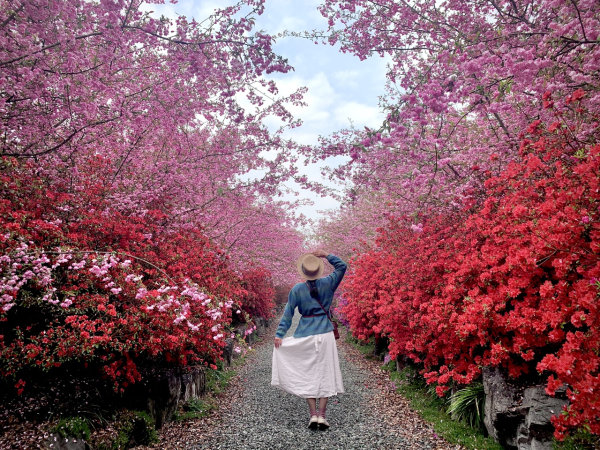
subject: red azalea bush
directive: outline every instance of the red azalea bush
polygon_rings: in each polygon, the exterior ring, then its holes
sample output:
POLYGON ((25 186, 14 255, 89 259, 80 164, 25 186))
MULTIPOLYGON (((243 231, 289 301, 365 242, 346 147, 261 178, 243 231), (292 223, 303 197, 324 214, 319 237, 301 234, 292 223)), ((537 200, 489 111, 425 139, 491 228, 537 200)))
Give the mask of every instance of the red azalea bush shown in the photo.
POLYGON ((74 189, 72 180, 48 182, 35 164, 6 159, 1 161, 0 240, 0 369, 3 376, 19 378, 22 373, 37 369, 49 371, 66 363, 95 367, 119 389, 140 380, 139 364, 179 366, 200 362, 211 363, 220 357, 231 315, 230 308, 246 294, 239 277, 229 269, 225 255, 209 241, 197 227, 175 229, 165 226, 168 216, 164 211, 157 209, 138 214, 128 213, 111 208, 111 187, 103 175, 110 161, 95 155, 81 168, 74 189))
POLYGON ((538 120, 528 129, 537 139, 523 141, 518 161, 512 163, 498 176, 486 181, 487 196, 480 211, 441 217, 430 215, 421 228, 410 228, 397 220, 380 232, 377 249, 360 255, 353 263, 353 272, 344 285, 349 304, 343 309, 356 335, 364 337, 372 333, 381 333, 391 338, 391 356, 402 354, 424 364, 426 378, 439 384, 438 393, 443 393, 450 380, 466 385, 480 375, 483 366, 503 366, 514 379, 536 370, 548 380, 547 391, 551 394, 565 384, 571 405, 554 420, 557 437, 562 437, 569 428, 585 426, 600 435, 600 419, 597 410, 600 400, 600 315, 598 309, 600 220, 599 201, 600 145, 581 147, 568 140, 569 130, 562 130, 558 121, 544 130, 538 120))
POLYGON ((451 216, 433 216, 415 231, 406 225, 404 220, 391 219, 387 228, 380 229, 376 249, 360 255, 351 263, 352 271, 343 284, 346 303, 341 305, 339 313, 343 315, 358 338, 365 339, 372 335, 384 335, 390 338, 390 352, 394 357, 399 354, 410 357, 416 362, 423 362, 428 367, 439 366, 440 356, 444 354, 444 344, 440 339, 446 332, 445 317, 448 311, 443 308, 437 311, 429 310, 431 304, 444 287, 444 277, 458 253, 464 250, 464 230, 459 226, 461 215, 451 216))
POLYGON ((423 309, 442 288, 445 269, 457 251, 454 242, 461 230, 456 231, 456 218, 434 216, 416 231, 406 226, 403 220, 391 219, 387 228, 380 229, 376 249, 359 255, 351 264, 352 271, 344 282, 346 304, 341 306, 340 311, 345 317, 356 336, 363 340, 374 334, 391 337, 390 348, 392 355, 405 354, 418 362, 431 357, 430 365, 438 363, 436 352, 428 353, 431 328, 424 325, 423 309))
POLYGON ((267 269, 260 267, 254 267, 243 272, 242 277, 242 286, 245 291, 242 303, 242 309, 252 317, 270 318, 274 316, 275 302, 275 295, 276 293, 271 274, 267 269))
POLYGON ((549 374, 547 391, 551 394, 564 383, 568 386, 567 394, 571 403, 566 414, 559 416, 555 423, 559 435, 569 426, 588 426, 593 433, 600 434, 600 418, 595 407, 600 403, 600 316, 597 303, 600 273, 599 254, 599 194, 600 145, 575 150, 560 140, 543 137, 533 144, 525 140, 521 149, 522 161, 510 165, 503 174, 487 183, 490 195, 481 212, 471 218, 468 226, 476 232, 483 242, 477 253, 463 256, 458 272, 448 277, 448 296, 466 294, 473 300, 458 324, 477 323, 488 331, 472 331, 463 336, 467 341, 477 334, 479 341, 486 341, 483 365, 505 364, 515 377, 534 363, 540 373, 549 374))

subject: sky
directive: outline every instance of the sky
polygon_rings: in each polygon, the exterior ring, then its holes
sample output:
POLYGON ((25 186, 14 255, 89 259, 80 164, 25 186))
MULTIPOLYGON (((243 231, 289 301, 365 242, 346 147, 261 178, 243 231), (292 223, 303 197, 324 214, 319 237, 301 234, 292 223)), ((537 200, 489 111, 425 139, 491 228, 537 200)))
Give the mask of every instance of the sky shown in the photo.
MULTIPOLYGON (((361 129, 365 126, 380 127, 384 117, 378 106, 378 96, 384 95, 386 59, 376 56, 363 61, 352 55, 340 53, 338 48, 320 44, 301 38, 288 37, 277 40, 274 51, 288 60, 295 70, 286 74, 276 74, 270 78, 275 80, 281 94, 288 94, 303 86, 309 89, 304 98, 308 106, 302 108, 290 107, 291 112, 303 121, 303 126, 285 132, 284 137, 293 139, 302 144, 317 144, 319 136, 327 136, 338 130, 350 127, 350 118, 356 128, 361 129)), ((320 0, 267 0, 264 15, 257 17, 256 30, 263 30, 272 35, 285 31, 325 30, 328 24, 318 11, 320 0)), ((148 5, 148 9, 154 11, 154 15, 173 17, 178 14, 201 21, 207 17, 217 8, 231 5, 235 1, 225 0, 180 0, 176 4, 148 5)), ((301 207, 299 211, 314 220, 323 215, 320 211, 338 207, 338 203, 333 198, 320 196, 301 189, 292 182, 289 186, 300 193, 298 198, 313 200, 314 205, 301 207)), ((301 172, 311 180, 324 182, 317 165, 301 166, 301 172)), ((282 123, 275 119, 266 123, 274 132, 282 123)), ((325 161, 329 165, 340 164, 342 158, 325 161)))

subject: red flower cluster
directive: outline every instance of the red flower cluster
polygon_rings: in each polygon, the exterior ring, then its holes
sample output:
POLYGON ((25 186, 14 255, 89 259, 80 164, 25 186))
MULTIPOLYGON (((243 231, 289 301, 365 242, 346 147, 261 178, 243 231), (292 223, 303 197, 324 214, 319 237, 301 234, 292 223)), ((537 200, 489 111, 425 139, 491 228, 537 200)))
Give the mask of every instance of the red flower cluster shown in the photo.
POLYGON ((158 205, 140 215, 111 208, 111 185, 104 175, 111 162, 100 156, 90 156, 74 178, 49 184, 35 164, 6 159, 1 161, 0 244, 0 374, 19 378, 21 372, 34 368, 49 370, 68 362, 97 368, 121 390, 140 379, 139 364, 143 361, 156 365, 184 366, 193 363, 214 363, 221 355, 221 350, 230 333, 231 309, 248 298, 257 312, 274 298, 270 274, 259 267, 244 281, 230 269, 227 258, 197 227, 169 227, 168 206, 158 205))
POLYGON ((246 292, 243 299, 242 305, 242 309, 252 317, 257 317, 270 318, 274 316, 275 308, 275 289, 270 271, 260 267, 255 267, 244 271, 242 278, 242 285, 246 292))
POLYGON ((344 286, 348 303, 343 309, 356 336, 363 338, 373 334, 389 336, 391 356, 402 355, 424 364, 424 374, 430 383, 437 383, 440 396, 450 383, 467 384, 479 377, 483 366, 502 366, 515 378, 534 370, 548 379, 547 392, 553 395, 558 387, 566 385, 570 406, 554 420, 557 438, 572 428, 587 426, 594 434, 600 434, 600 313, 598 307, 598 292, 600 288, 600 179, 600 145, 577 148, 568 144, 564 133, 557 138, 536 121, 528 131, 536 135, 535 140, 523 140, 518 161, 511 163, 499 176, 486 181, 486 197, 481 208, 462 211, 453 215, 423 217, 423 229, 416 232, 405 221, 397 219, 380 231, 377 248, 357 256, 344 286))

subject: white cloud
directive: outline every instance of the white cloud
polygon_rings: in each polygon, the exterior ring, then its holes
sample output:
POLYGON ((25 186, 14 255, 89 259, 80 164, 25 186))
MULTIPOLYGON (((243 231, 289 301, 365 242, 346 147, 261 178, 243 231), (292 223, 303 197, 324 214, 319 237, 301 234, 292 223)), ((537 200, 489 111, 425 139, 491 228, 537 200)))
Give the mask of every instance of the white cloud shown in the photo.
POLYGON ((322 113, 327 113, 327 109, 331 106, 334 101, 336 93, 324 72, 320 72, 309 78, 304 78, 297 76, 288 77, 277 80, 277 85, 282 95, 289 95, 301 87, 306 86, 309 90, 304 96, 304 101, 309 105, 306 107, 299 107, 291 106, 290 110, 295 116, 300 117, 306 122, 322 120, 326 116, 322 113))
POLYGON ((303 125, 302 127, 287 131, 285 137, 290 138, 302 145, 314 145, 318 144, 318 136, 315 132, 307 131, 303 125))
POLYGON ((334 111, 336 124, 342 127, 348 127, 351 120, 356 128, 361 129, 365 126, 373 128, 378 128, 382 123, 385 117, 380 111, 379 108, 352 101, 348 101, 340 104, 334 111))
POLYGON ((358 79, 361 75, 358 70, 342 70, 334 72, 333 76, 336 81, 342 86, 353 88, 358 88, 359 86, 358 79))
POLYGON ((269 32, 272 34, 277 34, 287 30, 288 31, 301 31, 306 29, 307 25, 306 21, 302 18, 291 16, 287 16, 282 19, 276 20, 272 29, 270 27, 269 32))

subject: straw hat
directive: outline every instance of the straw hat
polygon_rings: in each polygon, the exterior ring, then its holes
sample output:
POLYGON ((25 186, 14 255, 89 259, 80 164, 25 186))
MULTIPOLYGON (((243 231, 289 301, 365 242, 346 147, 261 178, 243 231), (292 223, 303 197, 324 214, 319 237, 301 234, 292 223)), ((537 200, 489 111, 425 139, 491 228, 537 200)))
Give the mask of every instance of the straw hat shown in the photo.
POLYGON ((303 255, 298 259, 297 263, 297 267, 298 271, 302 278, 309 280, 314 280, 320 278, 322 274, 324 269, 324 265, 322 259, 313 255, 314 254, 308 253, 303 255))

